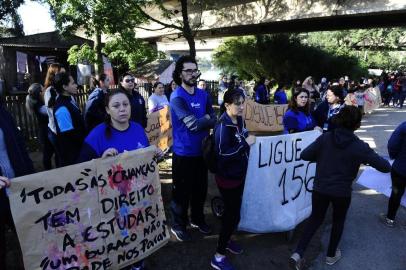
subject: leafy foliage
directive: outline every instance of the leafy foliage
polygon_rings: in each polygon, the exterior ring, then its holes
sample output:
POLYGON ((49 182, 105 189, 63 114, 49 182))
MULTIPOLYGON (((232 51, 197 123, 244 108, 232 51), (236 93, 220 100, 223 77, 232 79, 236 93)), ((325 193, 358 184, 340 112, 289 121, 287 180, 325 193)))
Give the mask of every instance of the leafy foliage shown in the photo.
POLYGON ((217 49, 214 55, 214 63, 229 73, 235 73, 245 79, 258 79, 262 76, 266 76, 274 78, 279 81, 288 82, 299 79, 303 79, 310 75, 319 78, 326 76, 330 78, 336 78, 343 75, 349 75, 356 77, 366 73, 365 69, 359 65, 356 58, 342 55, 342 56, 332 54, 317 48, 302 44, 297 35, 277 34, 273 35, 262 35, 254 37, 232 38, 228 40, 217 49))
POLYGON ((0 3, 0 36, 11 36, 9 35, 15 36, 24 35, 22 22, 17 10, 24 2, 24 0, 2 0, 0 3))

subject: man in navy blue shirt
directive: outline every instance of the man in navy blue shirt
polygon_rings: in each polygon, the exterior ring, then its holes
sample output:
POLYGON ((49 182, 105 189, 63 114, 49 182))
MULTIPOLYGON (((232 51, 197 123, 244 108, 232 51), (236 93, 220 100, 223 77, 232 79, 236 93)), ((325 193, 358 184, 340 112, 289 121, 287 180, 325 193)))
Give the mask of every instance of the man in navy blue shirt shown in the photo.
POLYGON ((201 147, 202 141, 209 133, 210 128, 213 128, 216 122, 216 117, 213 110, 211 100, 207 92, 195 87, 197 79, 200 75, 195 59, 189 56, 183 56, 177 61, 173 75, 173 79, 179 87, 171 94, 170 104, 173 130, 173 160, 172 164, 173 186, 173 199, 170 206, 173 219, 172 229, 171 230, 179 241, 186 241, 191 239, 190 234, 185 230, 188 223, 188 209, 190 203, 191 209, 191 226, 199 229, 201 233, 208 234, 211 232, 211 228, 206 224, 203 210, 207 192, 207 169, 203 159, 201 147))

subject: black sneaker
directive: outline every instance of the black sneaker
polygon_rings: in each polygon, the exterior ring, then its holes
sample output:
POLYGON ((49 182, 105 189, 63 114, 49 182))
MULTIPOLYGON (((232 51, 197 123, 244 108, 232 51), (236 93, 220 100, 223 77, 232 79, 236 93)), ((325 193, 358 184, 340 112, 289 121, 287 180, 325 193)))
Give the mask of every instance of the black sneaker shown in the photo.
POLYGON ((211 234, 212 230, 210 226, 205 223, 205 222, 198 224, 191 222, 190 224, 192 228, 198 228, 199 230, 202 234, 207 234, 205 235, 211 234))
POLYGON ((186 230, 171 228, 171 232, 174 234, 178 241, 183 242, 187 241, 191 241, 192 240, 191 236, 186 230))

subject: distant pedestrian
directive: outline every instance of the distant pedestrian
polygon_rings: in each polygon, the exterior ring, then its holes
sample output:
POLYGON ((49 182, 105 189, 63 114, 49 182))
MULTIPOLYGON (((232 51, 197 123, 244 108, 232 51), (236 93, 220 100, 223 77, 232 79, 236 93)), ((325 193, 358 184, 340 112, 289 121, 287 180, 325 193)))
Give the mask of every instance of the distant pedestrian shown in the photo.
POLYGON ((316 162, 316 174, 314 180, 312 196, 312 211, 300 240, 295 250, 290 259, 290 262, 293 269, 303 269, 304 263, 303 255, 314 234, 323 222, 329 205, 332 204, 333 210, 333 221, 330 239, 327 252, 326 264, 331 265, 335 264, 342 256, 340 249, 337 248, 339 244, 344 228, 347 211, 350 205, 351 199, 352 184, 356 177, 361 164, 367 164, 384 173, 390 172, 391 166, 387 160, 381 157, 370 148, 368 144, 360 140, 353 132, 361 126, 362 114, 358 108, 353 106, 346 106, 333 118, 333 122, 336 127, 333 131, 324 133, 305 149, 301 152, 301 158, 307 161, 316 162))
POLYGON ((167 98, 169 102, 170 98, 170 97, 173 91, 175 91, 177 87, 177 84, 172 80, 165 88, 165 95, 167 98))
POLYGON ((129 95, 131 106, 131 120, 138 123, 145 128, 147 125, 147 114, 145 101, 141 94, 139 93, 138 89, 134 76, 130 73, 124 73, 120 78, 120 84, 119 88, 125 91, 129 95))
POLYGON ((164 94, 164 87, 163 83, 159 82, 156 82, 153 86, 153 91, 152 95, 148 98, 148 109, 149 113, 150 113, 163 109, 164 107, 169 105, 169 102, 167 98, 164 94))
POLYGON ((381 219, 387 226, 392 227, 395 225, 395 219, 402 197, 405 192, 406 184, 406 122, 404 122, 398 126, 392 134, 388 142, 388 151, 390 158, 394 160, 391 171, 392 187, 391 195, 389 200, 387 212, 386 214, 381 214, 381 219))
POLYGON ((286 86, 283 82, 279 82, 278 85, 278 86, 274 94, 274 103, 279 105, 288 104, 288 100, 286 92, 286 86))
POLYGON ((254 86, 255 98, 255 102, 259 103, 260 104, 269 104, 270 102, 270 95, 268 87, 270 82, 270 80, 269 80, 264 77, 262 77, 257 83, 255 87, 254 86))
POLYGON ((90 94, 85 106, 84 113, 84 117, 87 133, 89 133, 94 127, 103 122, 106 116, 105 105, 104 103, 105 97, 109 90, 110 82, 110 78, 105 74, 101 74, 98 79, 94 78, 94 83, 95 88, 90 94))

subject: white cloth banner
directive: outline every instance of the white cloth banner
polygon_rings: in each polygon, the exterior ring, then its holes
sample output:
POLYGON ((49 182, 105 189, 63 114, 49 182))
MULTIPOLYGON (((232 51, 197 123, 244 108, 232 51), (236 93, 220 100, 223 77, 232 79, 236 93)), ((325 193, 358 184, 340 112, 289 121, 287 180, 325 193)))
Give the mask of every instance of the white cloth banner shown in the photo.
MULTIPOLYGON (((382 173, 373 168, 368 166, 364 170, 357 180, 357 183, 361 185, 374 190, 385 195, 385 196, 390 197, 392 189, 391 177, 389 173, 382 173)), ((406 193, 405 193, 402 198, 401 203, 402 205, 406 207, 406 193)))
POLYGON ((257 137, 256 143, 251 148, 241 210, 241 218, 239 226, 239 230, 257 233, 276 232, 287 231, 292 229, 310 215, 311 211, 311 193, 315 171, 315 163, 311 163, 300 159, 301 152, 321 134, 318 130, 285 135, 265 137, 257 137))

